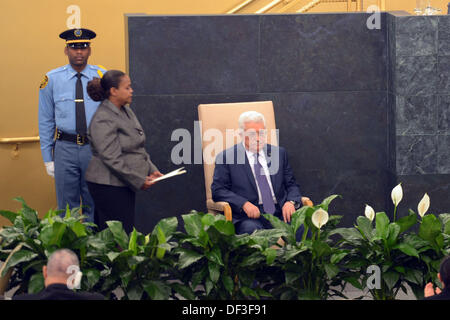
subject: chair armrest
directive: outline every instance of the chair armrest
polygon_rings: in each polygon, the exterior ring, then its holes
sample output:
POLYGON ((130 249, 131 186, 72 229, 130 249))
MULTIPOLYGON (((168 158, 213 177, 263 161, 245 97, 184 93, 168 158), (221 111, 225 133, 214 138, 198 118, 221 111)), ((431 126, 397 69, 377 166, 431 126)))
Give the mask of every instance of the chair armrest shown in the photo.
POLYGON ((303 206, 308 206, 312 207, 313 206, 313 202, 307 197, 302 197, 301 200, 303 206))
POLYGON ((210 210, 218 212, 223 212, 227 221, 232 221, 232 213, 231 206, 226 202, 215 202, 210 199, 208 199, 207 202, 207 209, 210 210))

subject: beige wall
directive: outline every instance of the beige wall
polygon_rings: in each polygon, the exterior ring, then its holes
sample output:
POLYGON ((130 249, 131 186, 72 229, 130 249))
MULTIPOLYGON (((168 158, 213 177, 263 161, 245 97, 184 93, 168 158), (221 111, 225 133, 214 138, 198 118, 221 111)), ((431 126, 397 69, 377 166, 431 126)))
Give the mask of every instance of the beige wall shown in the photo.
MULTIPOLYGON (((225 13, 243 0, 157 0, 41 0, 37 1, 21 0, 0 0, 0 11, 2 15, 0 22, 0 42, 3 48, 0 61, 0 69, 2 73, 0 80, 0 92, 2 99, 0 110, 0 138, 11 137, 34 136, 38 134, 37 114, 38 86, 47 71, 66 64, 67 60, 63 53, 64 41, 57 36, 66 29, 66 21, 70 14, 66 13, 67 7, 74 4, 81 8, 81 26, 93 29, 98 35, 92 45, 92 55, 88 63, 104 65, 108 69, 125 69, 124 22, 123 13, 172 14, 208 14, 225 13)), ((56 200, 52 178, 46 175, 38 143, 21 144, 17 158, 12 157, 12 145, 0 145, 0 209, 16 211, 19 205, 11 199, 20 195, 42 215, 51 207, 56 207, 56 200)), ((405 10, 412 11, 415 5, 415 0, 386 0, 387 10, 405 10)), ((344 11, 346 7, 342 4, 317 6, 312 12, 337 11, 344 11)), ((446 10, 447 0, 432 0, 432 4, 446 10)), ((6 221, 0 217, 0 227, 6 221)))

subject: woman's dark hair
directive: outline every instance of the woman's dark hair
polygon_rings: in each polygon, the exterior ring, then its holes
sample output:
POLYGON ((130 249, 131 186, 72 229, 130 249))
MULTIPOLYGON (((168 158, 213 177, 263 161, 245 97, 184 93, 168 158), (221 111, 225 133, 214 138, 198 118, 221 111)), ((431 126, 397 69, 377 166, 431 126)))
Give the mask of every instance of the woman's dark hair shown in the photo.
POLYGON ((447 256, 441 263, 439 272, 443 283, 444 283, 445 287, 450 287, 450 256, 447 256))
POLYGON ((87 87, 87 91, 90 97, 95 101, 101 101, 109 98, 110 94, 111 87, 118 88, 122 77, 126 75, 124 72, 117 70, 109 70, 104 74, 102 78, 94 78, 93 80, 89 81, 87 87))

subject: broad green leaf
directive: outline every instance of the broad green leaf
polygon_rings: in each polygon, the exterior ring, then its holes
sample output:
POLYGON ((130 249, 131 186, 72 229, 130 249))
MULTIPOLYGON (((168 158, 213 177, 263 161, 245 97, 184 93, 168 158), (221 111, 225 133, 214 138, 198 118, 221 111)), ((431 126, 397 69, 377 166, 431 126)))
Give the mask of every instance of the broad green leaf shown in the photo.
POLYGON ((78 221, 77 221, 70 227, 75 234, 79 237, 87 236, 86 229, 85 225, 78 221))
POLYGON ((341 252, 333 254, 332 255, 330 260, 331 264, 336 264, 340 262, 344 257, 348 255, 348 252, 341 252))
MULTIPOLYGON (((172 235, 176 230, 178 225, 178 221, 176 217, 171 217, 169 218, 165 218, 159 221, 155 227, 155 229, 159 226, 163 232, 166 238, 167 239, 172 236, 172 235)), ((152 231, 155 232, 155 231, 156 230, 152 231)))
POLYGON ((331 250, 330 246, 326 243, 322 241, 314 241, 313 246, 313 250, 315 253, 316 257, 320 258, 320 257, 331 254, 331 250))
POLYGON ((10 221, 10 222, 14 224, 14 222, 18 214, 13 212, 4 210, 0 210, 0 215, 4 217, 10 221))
POLYGON ((439 215, 439 218, 444 226, 444 233, 449 235, 450 233, 450 214, 448 213, 444 213, 439 215))
POLYGON ((156 254, 156 257, 161 260, 164 257, 166 250, 162 245, 166 244, 166 239, 164 234, 161 228, 158 225, 157 230, 158 246, 156 254))
POLYGON ((178 264, 180 269, 183 269, 194 263, 204 257, 203 255, 198 253, 194 251, 186 250, 183 249, 180 253, 178 264))
POLYGON ((100 279, 100 275, 101 277, 100 271, 96 269, 89 269, 85 271, 84 270, 83 274, 85 277, 87 282, 88 290, 92 289, 98 282, 100 279))
POLYGON ((44 245, 49 246, 55 245, 59 247, 61 246, 61 240, 66 230, 67 225, 63 223, 59 222, 55 222, 51 225, 48 225, 43 228, 39 236, 39 238, 42 242, 44 245))
POLYGON ((385 213, 383 212, 379 212, 377 213, 376 214, 376 235, 383 239, 383 240, 387 240, 387 238, 389 234, 389 219, 385 213))
POLYGON ((196 298, 195 294, 191 289, 190 287, 183 284, 177 283, 172 283, 170 286, 179 294, 183 297, 188 300, 195 300, 196 298))
POLYGON ((215 220, 215 217, 211 214, 207 213, 209 214, 205 214, 201 219, 202 224, 206 226, 210 226, 214 224, 215 220))
POLYGON ((409 269, 406 271, 405 278, 406 280, 415 284, 422 286, 423 285, 423 281, 424 277, 420 271, 421 270, 409 269))
POLYGON ((416 215, 413 211, 410 215, 403 217, 397 220, 396 222, 400 227, 400 233, 402 233, 406 231, 412 227, 417 223, 417 213, 416 215))
POLYGON ((396 222, 389 224, 388 228, 389 232, 388 236, 387 241, 388 246, 391 247, 397 242, 398 235, 400 234, 400 227, 396 222))
POLYGON ((340 270, 338 269, 340 268, 335 265, 329 264, 324 264, 324 268, 327 274, 328 279, 331 280, 338 274, 340 270))
POLYGON ((191 213, 193 214, 182 215, 182 216, 184 223, 184 227, 188 235, 192 236, 197 237, 203 229, 202 221, 201 220, 201 216, 197 213, 191 213))
POLYGON ((285 232, 288 239, 288 242, 293 244, 296 243, 295 235, 292 231, 292 227, 288 224, 281 220, 277 217, 271 214, 263 214, 264 218, 269 221, 274 228, 274 229, 278 229, 285 232))
POLYGON ((282 256, 285 261, 288 261, 296 257, 300 253, 308 251, 308 250, 309 249, 304 246, 300 247, 302 248, 292 247, 284 251, 282 256))
POLYGON ((208 260, 212 261, 221 266, 223 266, 224 265, 222 259, 220 249, 219 247, 214 247, 212 250, 206 253, 206 258, 207 256, 208 260))
POLYGON ((36 211, 27 207, 22 209, 21 212, 23 219, 25 225, 29 225, 36 226, 39 224, 37 213, 36 211))
POLYGON ((359 277, 346 277, 348 278, 344 278, 344 281, 349 283, 354 287, 358 289, 363 290, 363 286, 360 282, 360 281, 359 277))
POLYGON ((368 240, 371 241, 372 239, 372 233, 373 229, 372 225, 372 221, 367 218, 368 217, 362 216, 358 216, 357 220, 357 224, 359 228, 359 229, 368 240))
POLYGON ((405 274, 405 268, 402 266, 397 266, 393 268, 398 272, 402 274, 405 274))
POLYGON ((242 267, 251 267, 255 265, 259 264, 266 260, 264 255, 263 255, 259 252, 255 252, 244 258, 240 265, 242 267))
POLYGON ((191 288, 195 289, 203 280, 209 273, 206 263, 201 269, 201 270, 193 274, 191 280, 191 288))
POLYGON ((234 287, 234 283, 232 279, 229 275, 226 275, 222 276, 222 282, 225 288, 230 295, 232 294, 234 287))
POLYGON ((431 243, 435 243, 435 240, 437 236, 441 234, 441 229, 442 225, 438 218, 432 214, 428 214, 423 217, 422 221, 420 226, 418 235, 423 239, 428 241, 431 243))
POLYGON ((321 204, 319 205, 323 210, 328 211, 328 208, 330 204, 334 199, 338 197, 343 198, 339 195, 331 195, 323 200, 321 204))
POLYGON ((259 299, 259 297, 257 293, 253 290, 248 287, 243 287, 242 286, 241 291, 246 297, 250 297, 251 296, 256 298, 259 299))
POLYGON ((277 255, 277 250, 272 248, 268 248, 264 251, 264 255, 266 256, 266 264, 268 265, 272 265, 277 255))
POLYGON ((127 288, 133 276, 133 271, 131 270, 125 270, 119 274, 122 285, 122 287, 127 288))
POLYGON ((399 273, 392 271, 388 271, 390 272, 385 272, 382 274, 382 278, 390 291, 392 290, 399 279, 399 273))
POLYGON ((400 250, 404 253, 409 256, 413 256, 414 257, 419 258, 419 254, 416 249, 407 243, 403 242, 402 242, 393 247, 393 249, 398 249, 400 250))
POLYGON ((129 240, 128 236, 124 230, 121 222, 119 221, 107 221, 106 224, 108 225, 109 229, 113 235, 115 242, 120 246, 122 250, 124 250, 129 247, 128 246, 129 240))
POLYGON ((133 230, 130 236, 128 247, 128 250, 132 251, 135 256, 137 253, 137 245, 136 240, 137 242, 137 235, 136 230, 133 226, 133 230))
POLYGON ((352 243, 355 241, 362 240, 363 238, 361 234, 357 229, 353 228, 338 228, 330 232, 330 235, 337 234, 341 235, 345 240, 351 243, 352 243))
POLYGON ((215 283, 219 280, 220 274, 220 266, 217 264, 211 261, 208 262, 209 275, 212 282, 215 283))
POLYGON ((286 270, 285 275, 285 280, 286 284, 290 285, 294 284, 295 281, 300 278, 301 274, 298 272, 287 272, 286 270))
POLYGON ((214 226, 221 234, 232 236, 230 235, 235 235, 235 228, 233 223, 229 221, 221 220, 214 222, 214 226))
POLYGON ((3 267, 2 265, 2 272, 0 276, 4 276, 9 269, 10 268, 14 267, 19 264, 24 262, 28 262, 32 260, 37 257, 39 256, 36 253, 23 249, 20 250, 15 252, 11 255, 8 258, 8 259, 3 267))
POLYGON ((128 265, 131 269, 135 269, 137 265, 145 261, 147 258, 143 256, 134 256, 132 255, 127 258, 127 261, 128 265))
POLYGON ((44 278, 42 272, 39 272, 32 275, 28 284, 28 293, 31 294, 35 294, 43 290, 45 286, 44 283, 44 278))
POLYGON ((205 281, 205 287, 206 295, 208 296, 214 287, 214 284, 208 276, 205 281))
POLYGON ((126 290, 126 294, 129 300, 141 300, 144 289, 138 284, 132 284, 129 289, 128 287, 126 290))
POLYGON ((309 207, 303 207, 301 208, 292 214, 291 219, 291 226, 293 230, 294 234, 295 234, 302 224, 304 224, 305 218, 305 211, 308 210, 309 207))

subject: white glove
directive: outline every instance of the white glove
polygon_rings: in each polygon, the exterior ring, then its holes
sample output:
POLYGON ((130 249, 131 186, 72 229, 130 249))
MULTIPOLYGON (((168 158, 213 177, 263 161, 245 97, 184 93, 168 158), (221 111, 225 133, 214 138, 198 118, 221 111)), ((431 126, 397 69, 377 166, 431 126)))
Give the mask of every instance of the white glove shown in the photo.
POLYGON ((54 163, 53 161, 51 162, 46 162, 44 163, 47 171, 47 174, 54 178, 54 163))

